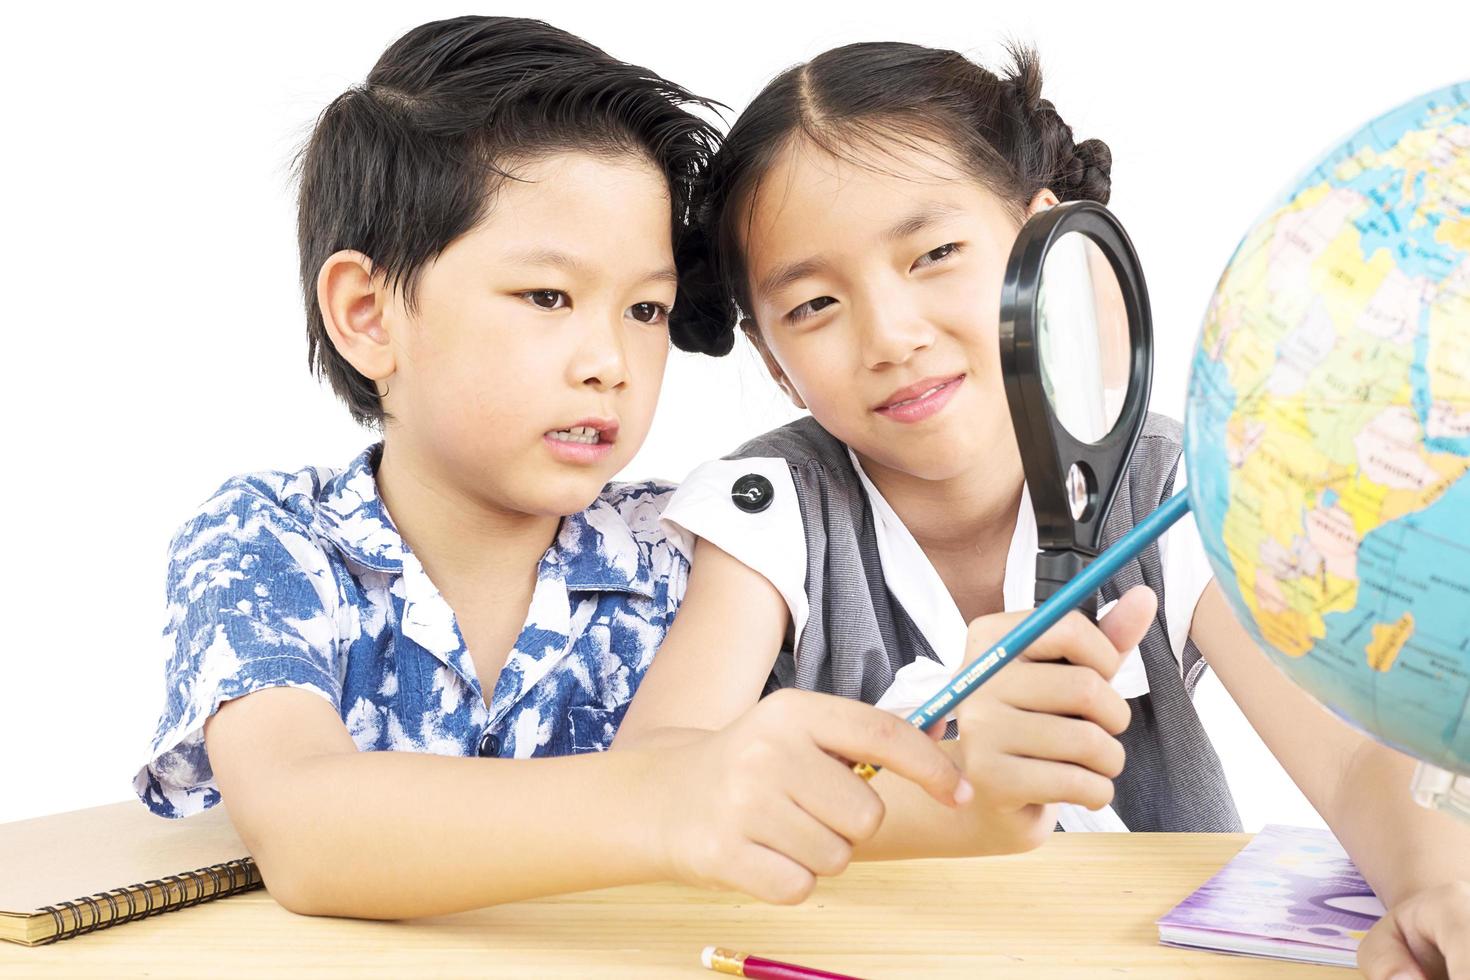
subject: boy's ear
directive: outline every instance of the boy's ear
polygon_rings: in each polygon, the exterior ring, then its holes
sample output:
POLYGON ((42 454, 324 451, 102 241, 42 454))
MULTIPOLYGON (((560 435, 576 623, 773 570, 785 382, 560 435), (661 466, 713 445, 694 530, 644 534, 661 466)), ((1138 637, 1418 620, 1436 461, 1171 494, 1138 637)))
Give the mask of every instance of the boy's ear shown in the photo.
POLYGON ((778 385, 798 409, 806 410, 807 406, 789 380, 769 349, 753 319, 747 317, 740 321, 741 328, 759 353, 766 368, 778 385))
POLYGON ((339 354, 361 374, 374 382, 384 381, 396 371, 394 351, 384 321, 384 312, 389 300, 388 290, 379 277, 373 275, 371 259, 359 252, 343 249, 331 255, 322 265, 317 279, 317 296, 327 335, 339 354))
POLYGON ((1033 197, 1028 206, 1026 215, 1028 219, 1041 211, 1046 210, 1059 204, 1058 198, 1050 188, 1042 188, 1033 197))

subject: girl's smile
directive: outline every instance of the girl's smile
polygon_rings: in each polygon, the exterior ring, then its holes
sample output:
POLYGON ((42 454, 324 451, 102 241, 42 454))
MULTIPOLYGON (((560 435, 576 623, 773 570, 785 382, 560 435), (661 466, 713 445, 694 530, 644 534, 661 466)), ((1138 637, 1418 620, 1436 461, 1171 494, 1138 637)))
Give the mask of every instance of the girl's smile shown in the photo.
POLYGON ((964 374, 947 377, 931 377, 898 390, 873 410, 878 414, 903 424, 913 424, 929 419, 944 409, 966 379, 964 374))

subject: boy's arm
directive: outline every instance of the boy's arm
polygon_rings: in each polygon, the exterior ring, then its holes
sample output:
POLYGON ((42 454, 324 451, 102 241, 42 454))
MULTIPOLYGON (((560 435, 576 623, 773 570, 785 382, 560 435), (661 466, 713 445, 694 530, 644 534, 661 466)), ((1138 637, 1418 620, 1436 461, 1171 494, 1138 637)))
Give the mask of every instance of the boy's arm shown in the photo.
MULTIPOLYGON (((1111 627, 1126 651, 1141 635, 1155 607, 1135 600, 1101 632, 1075 616, 1048 633, 1028 654, 1034 661, 1014 664, 962 706, 960 742, 941 746, 963 768, 977 792, 976 802, 958 809, 942 806, 894 774, 880 773, 871 784, 883 799, 886 815, 876 835, 855 849, 860 860, 1015 852, 1037 846, 1054 826, 1050 802, 1079 802, 1096 808, 1111 799, 1111 778, 1122 767, 1122 749, 1110 736, 1127 726, 1127 705, 1106 685, 1120 658, 1104 636, 1111 627), (1073 665, 1043 664, 1035 661, 1072 659, 1073 665)), ((698 540, 684 601, 620 728, 613 748, 677 745, 729 723, 757 702, 778 652, 788 615, 784 600, 769 581, 709 541, 698 540)), ((970 655, 978 655, 1014 623, 1015 615, 979 618, 970 628, 970 655)))
MULTIPOLYGON (((1419 896, 1435 895, 1431 912, 1420 915, 1426 929, 1434 929, 1443 916, 1443 929, 1457 929, 1461 970, 1470 971, 1470 826, 1413 803, 1409 789, 1413 760, 1370 739, 1330 714, 1270 663, 1233 616, 1217 583, 1210 583, 1196 609, 1190 635, 1258 733, 1332 829, 1386 905, 1392 908, 1419 896)), ((1443 930, 1446 941, 1455 933, 1443 930)))
POLYGON ((953 800, 961 774, 921 733, 868 706, 797 692, 770 699, 722 732, 708 734, 675 748, 553 758, 493 760, 391 752, 359 752, 329 702, 309 692, 274 687, 225 703, 205 725, 206 746, 222 794, 274 897, 297 913, 396 918, 444 913, 537 896, 669 877, 704 886, 734 888, 768 901, 790 903, 805 899, 818 875, 839 873, 851 855, 849 841, 867 839, 881 820, 881 805, 871 788, 832 756, 871 753, 939 798, 953 800))

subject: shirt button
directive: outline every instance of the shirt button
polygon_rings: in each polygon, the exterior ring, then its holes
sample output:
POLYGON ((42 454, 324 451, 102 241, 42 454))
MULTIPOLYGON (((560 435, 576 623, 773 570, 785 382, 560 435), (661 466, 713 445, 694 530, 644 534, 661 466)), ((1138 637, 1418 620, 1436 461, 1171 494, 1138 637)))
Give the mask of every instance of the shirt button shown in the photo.
POLYGON ((481 757, 494 757, 499 755, 501 747, 501 740, 492 732, 486 731, 480 739, 477 748, 477 754, 481 757))
POLYGON ((760 474, 748 474, 738 479, 734 484, 731 491, 732 500, 738 508, 748 513, 757 513, 769 508, 774 494, 772 483, 760 474))

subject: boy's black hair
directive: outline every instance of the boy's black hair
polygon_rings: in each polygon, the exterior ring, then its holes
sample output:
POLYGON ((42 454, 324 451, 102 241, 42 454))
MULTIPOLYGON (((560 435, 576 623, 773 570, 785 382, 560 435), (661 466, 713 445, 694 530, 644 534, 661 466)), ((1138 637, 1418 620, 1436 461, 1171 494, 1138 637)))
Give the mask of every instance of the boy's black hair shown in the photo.
POLYGON ((898 42, 853 43, 830 50, 773 78, 739 116, 702 179, 698 212, 700 251, 688 250, 686 278, 679 299, 687 314, 672 326, 672 339, 682 350, 720 355, 730 352, 741 311, 751 310, 741 229, 763 176, 793 139, 802 139, 839 157, 863 146, 910 145, 921 139, 950 149, 975 178, 993 190, 1019 218, 1036 192, 1049 187, 1061 201, 1084 199, 1107 203, 1110 187, 1111 151, 1096 138, 1074 145, 1072 131, 1049 101, 1040 97, 1041 73, 1034 51, 1013 46, 1011 73, 1001 78, 957 52, 898 42))
POLYGON ((692 184, 718 143, 715 129, 685 108, 715 106, 644 68, 618 61, 588 42, 536 19, 466 16, 417 26, 387 48, 362 85, 341 94, 322 112, 299 158, 298 238, 311 367, 327 379, 358 422, 379 426, 385 418, 376 387, 341 356, 327 335, 315 292, 319 269, 336 250, 351 249, 364 253, 390 285, 400 288, 411 308, 419 271, 485 216, 498 183, 511 178, 506 166, 540 154, 565 151, 632 153, 645 158, 666 176, 671 198, 676 255, 684 246, 692 184))

